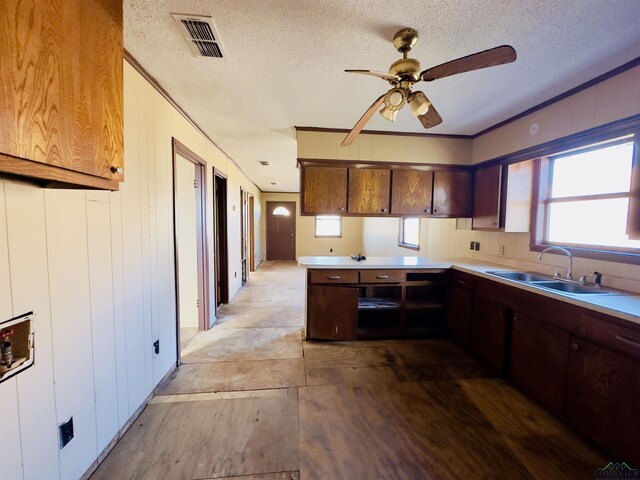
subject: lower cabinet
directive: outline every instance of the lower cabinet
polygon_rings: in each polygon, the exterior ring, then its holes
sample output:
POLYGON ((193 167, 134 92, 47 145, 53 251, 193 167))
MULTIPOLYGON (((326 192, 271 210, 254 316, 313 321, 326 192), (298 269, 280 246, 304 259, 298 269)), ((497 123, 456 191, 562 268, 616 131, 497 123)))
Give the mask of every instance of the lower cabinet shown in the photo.
POLYGON ((624 461, 637 468, 640 463, 640 362, 576 337, 572 336, 567 387, 566 416, 569 423, 577 430, 615 456, 615 460, 624 461))
POLYGON ((451 279, 449 295, 449 308, 448 321, 449 331, 454 340, 462 346, 466 348, 469 346, 473 311, 473 295, 474 281, 471 276, 462 274, 458 272, 454 272, 451 279))
POLYGON ((471 351, 499 373, 503 373, 506 367, 507 339, 507 331, 511 310, 503 304, 493 300, 489 297, 476 292, 474 303, 470 342, 471 351))
POLYGON ((571 337, 569 333, 548 323, 528 315, 516 312, 512 318, 512 335, 510 361, 509 378, 512 382, 538 402, 557 415, 562 416, 564 412, 565 402, 565 392, 569 359, 568 354, 571 337))
POLYGON ((313 286, 308 286, 307 301, 307 325, 309 338, 333 340, 355 340, 358 309, 358 289, 350 287, 326 286, 313 286))

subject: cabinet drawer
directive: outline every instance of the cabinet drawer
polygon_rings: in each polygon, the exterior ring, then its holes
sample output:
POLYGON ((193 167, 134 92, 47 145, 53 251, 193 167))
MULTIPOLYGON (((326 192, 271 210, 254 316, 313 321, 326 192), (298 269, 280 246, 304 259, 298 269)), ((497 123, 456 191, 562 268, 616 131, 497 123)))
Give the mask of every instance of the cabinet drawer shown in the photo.
POLYGON ((631 329, 606 320, 607 316, 595 314, 581 314, 580 321, 576 333, 579 336, 594 343, 634 358, 640 361, 640 331, 631 329))
POLYGON ((358 283, 358 270, 330 269, 323 269, 319 270, 309 270, 309 283, 316 284, 337 284, 358 283))
POLYGON ((401 270, 360 270, 360 283, 392 283, 401 282, 405 280, 405 272, 401 270))
POLYGON ((473 291, 475 286, 475 280, 473 276, 457 271, 453 271, 451 279, 452 286, 456 286, 465 290, 473 291))

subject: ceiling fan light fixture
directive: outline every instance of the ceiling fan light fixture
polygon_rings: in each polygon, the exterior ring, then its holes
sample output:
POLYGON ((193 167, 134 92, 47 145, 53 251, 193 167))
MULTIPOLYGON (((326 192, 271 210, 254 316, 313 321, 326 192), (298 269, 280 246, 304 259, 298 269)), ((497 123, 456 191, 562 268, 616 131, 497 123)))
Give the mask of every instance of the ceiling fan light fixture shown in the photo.
POLYGON ((408 98, 408 102, 411 109, 413 113, 416 117, 426 114, 430 107, 431 103, 424 94, 424 93, 419 91, 410 94, 408 98))
POLYGON ((380 113, 382 117, 391 122, 395 122, 396 117, 397 113, 397 110, 393 110, 385 106, 378 112, 380 113))

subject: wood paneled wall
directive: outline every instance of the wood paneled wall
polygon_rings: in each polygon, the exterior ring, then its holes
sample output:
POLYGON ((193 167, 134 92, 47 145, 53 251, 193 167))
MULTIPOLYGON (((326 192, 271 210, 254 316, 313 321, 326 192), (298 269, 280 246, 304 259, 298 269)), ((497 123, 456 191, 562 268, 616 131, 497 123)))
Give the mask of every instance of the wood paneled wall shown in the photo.
MULTIPOLYGON (((31 310, 35 311, 35 366, 0 384, 0 405, 3 446, 0 450, 3 479, 79 479, 144 402, 157 384, 172 367, 176 360, 175 283, 173 256, 171 137, 175 137, 207 160, 207 198, 213 200, 211 181, 213 165, 228 175, 229 209, 230 296, 240 289, 240 263, 239 192, 241 185, 255 196, 259 214, 260 192, 227 158, 189 124, 150 84, 125 62, 125 154, 128 175, 119 192, 41 189, 28 183, 0 179, 0 320, 31 310), (58 450, 58 425, 72 415, 74 419, 75 437, 64 449, 58 450), (160 339, 160 355, 153 354, 153 340, 160 339)), ((209 259, 213 262, 212 209, 207 210, 209 259)), ((261 258, 261 244, 257 244, 257 259, 261 258)))

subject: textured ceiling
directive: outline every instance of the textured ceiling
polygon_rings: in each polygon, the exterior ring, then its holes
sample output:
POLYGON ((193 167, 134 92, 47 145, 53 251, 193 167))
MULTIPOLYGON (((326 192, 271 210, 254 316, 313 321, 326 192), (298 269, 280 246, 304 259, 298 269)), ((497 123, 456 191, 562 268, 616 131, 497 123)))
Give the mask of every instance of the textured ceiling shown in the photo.
MULTIPOLYGON (((125 0, 125 47, 263 191, 298 191, 294 126, 351 128, 372 102, 390 86, 379 78, 343 73, 344 68, 359 68, 385 71, 400 56, 390 43, 394 33, 402 27, 414 27, 421 37, 409 56, 420 60, 423 69, 465 55, 504 44, 512 44, 519 56, 515 63, 416 85, 430 98, 445 121, 429 133, 474 134, 640 56, 640 0, 626 0, 346 0, 125 0), (208 59, 194 57, 171 14, 180 13, 213 17, 225 49, 226 59, 208 59), (271 162, 269 168, 258 165, 263 159, 271 162)), ((375 114, 366 129, 409 132, 426 132, 405 107, 393 125, 375 114)))

